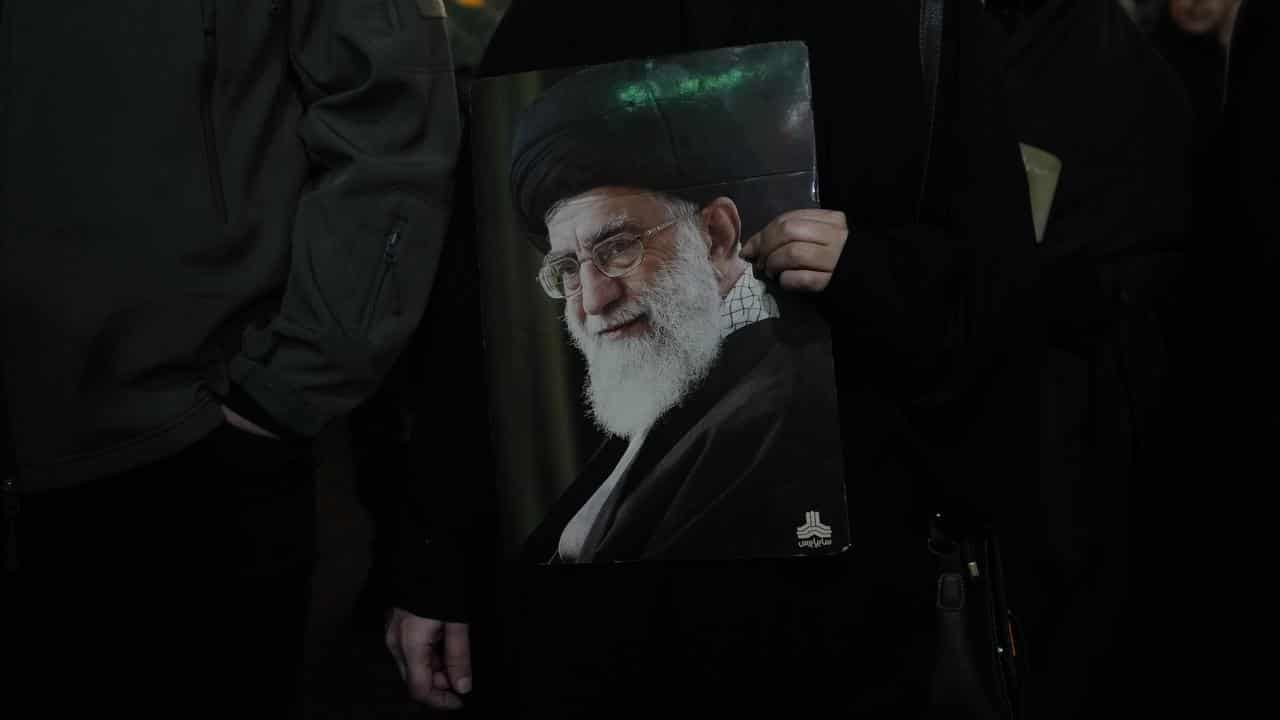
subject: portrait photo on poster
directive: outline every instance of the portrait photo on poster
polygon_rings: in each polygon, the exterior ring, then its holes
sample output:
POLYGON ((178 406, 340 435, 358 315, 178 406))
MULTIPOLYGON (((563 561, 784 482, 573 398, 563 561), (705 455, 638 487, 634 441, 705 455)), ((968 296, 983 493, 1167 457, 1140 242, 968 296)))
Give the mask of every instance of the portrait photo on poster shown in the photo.
POLYGON ((540 565, 800 557, 839 554, 851 546, 830 331, 809 295, 788 292, 740 255, 743 243, 783 213, 819 206, 807 47, 801 42, 779 42, 479 79, 471 91, 471 108, 478 251, 491 434, 507 555, 540 565))

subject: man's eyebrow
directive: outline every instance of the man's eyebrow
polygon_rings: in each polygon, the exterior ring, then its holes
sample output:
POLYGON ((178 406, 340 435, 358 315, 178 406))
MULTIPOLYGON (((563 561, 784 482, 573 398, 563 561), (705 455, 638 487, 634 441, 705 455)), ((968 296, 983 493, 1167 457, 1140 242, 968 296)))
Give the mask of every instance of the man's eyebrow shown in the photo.
MULTIPOLYGON (((579 243, 579 247, 589 252, 594 245, 615 234, 625 230, 640 232, 639 224, 633 219, 624 214, 620 214, 607 221, 579 243)), ((546 262, 553 262, 565 257, 576 257, 577 253, 575 250, 564 250, 548 253, 545 258, 546 262)))
POLYGON ((581 243, 581 247, 589 250, 596 244, 613 235, 625 230, 638 231, 639 227, 634 220, 624 215, 619 215, 608 221, 590 235, 581 243))

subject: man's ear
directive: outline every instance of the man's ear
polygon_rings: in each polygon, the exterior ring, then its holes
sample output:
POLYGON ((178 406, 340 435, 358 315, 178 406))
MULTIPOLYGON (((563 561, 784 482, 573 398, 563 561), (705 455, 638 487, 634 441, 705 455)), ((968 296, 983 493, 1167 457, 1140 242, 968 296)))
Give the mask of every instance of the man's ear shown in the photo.
POLYGON ((709 260, 716 273, 721 297, 726 296, 744 271, 750 272, 748 263, 739 256, 741 237, 741 220, 735 203, 729 197, 720 196, 703 207, 702 216, 706 226, 710 245, 709 250, 709 260))
POLYGON ((709 257, 713 264, 723 271, 729 268, 729 260, 737 259, 741 228, 741 219, 735 203, 729 197, 720 196, 703 207, 702 214, 710 240, 709 257))

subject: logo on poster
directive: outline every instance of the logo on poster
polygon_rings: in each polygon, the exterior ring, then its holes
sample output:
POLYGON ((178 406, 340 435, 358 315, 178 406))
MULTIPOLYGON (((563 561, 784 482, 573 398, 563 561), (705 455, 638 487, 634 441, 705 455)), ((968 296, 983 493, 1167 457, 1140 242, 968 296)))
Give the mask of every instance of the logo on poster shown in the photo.
POLYGON ((799 546, 803 548, 814 548, 830 546, 832 533, 831 527, 821 522, 818 511, 806 511, 805 516, 805 522, 795 530, 799 541, 799 546))

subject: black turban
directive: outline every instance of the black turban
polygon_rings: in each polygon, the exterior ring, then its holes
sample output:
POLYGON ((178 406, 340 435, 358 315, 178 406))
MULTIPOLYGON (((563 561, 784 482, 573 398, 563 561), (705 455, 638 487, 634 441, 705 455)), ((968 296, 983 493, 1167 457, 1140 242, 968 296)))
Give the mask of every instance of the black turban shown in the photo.
POLYGON ((583 69, 556 82, 518 115, 512 151, 510 181, 516 213, 537 246, 546 251, 545 214, 554 203, 603 186, 622 186, 661 192, 701 204, 723 194, 734 200, 741 216, 743 240, 783 211, 816 205, 816 180, 807 50, 802 42, 784 42, 620 62, 583 69))

